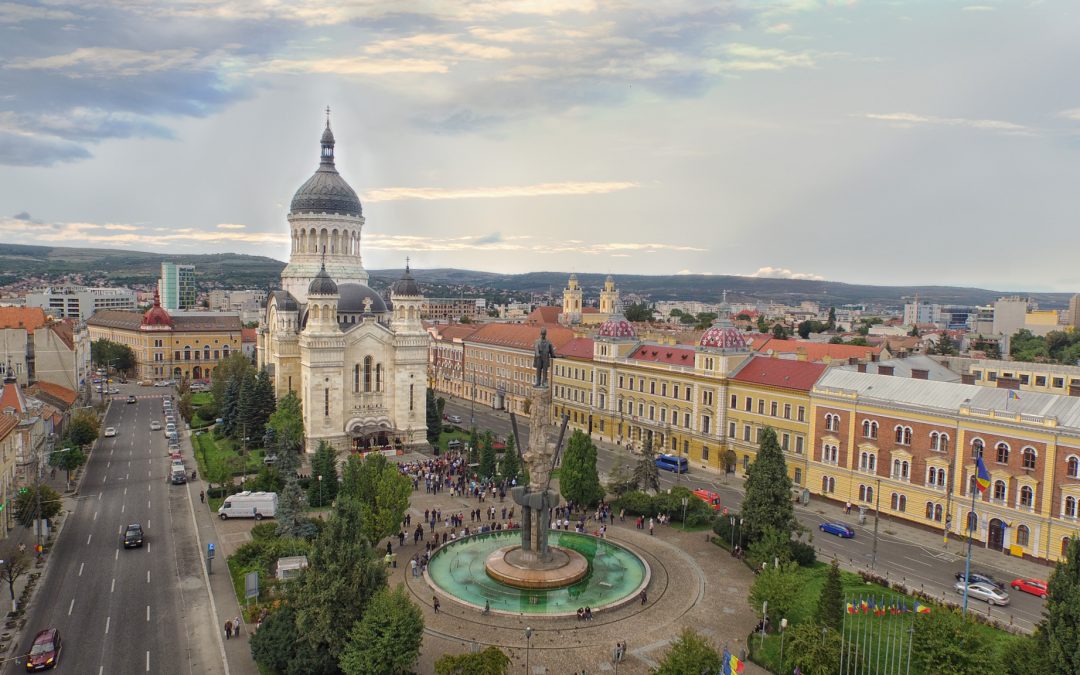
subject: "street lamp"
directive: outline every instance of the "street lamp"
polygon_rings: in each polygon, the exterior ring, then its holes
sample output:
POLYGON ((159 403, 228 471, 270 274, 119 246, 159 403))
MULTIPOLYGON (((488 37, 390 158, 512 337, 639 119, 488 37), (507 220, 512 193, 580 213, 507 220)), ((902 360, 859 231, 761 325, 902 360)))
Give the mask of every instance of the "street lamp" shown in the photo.
POLYGON ((781 637, 780 656, 780 672, 783 673, 784 671, 784 642, 785 630, 788 624, 788 620, 786 618, 782 618, 780 624, 781 637))
POLYGON ((683 530, 686 531, 686 511, 688 503, 688 498, 684 497, 681 499, 682 505, 682 520, 683 530))
POLYGON ((322 478, 323 478, 321 474, 317 474, 317 478, 319 489, 319 507, 323 506, 322 478))
POLYGON ((530 654, 531 646, 531 637, 533 633, 533 628, 526 626, 524 633, 527 641, 526 664, 526 675, 530 672, 529 663, 530 654))
POLYGON ((735 521, 736 520, 734 515, 732 515, 729 520, 731 531, 731 547, 733 553, 734 551, 735 521))

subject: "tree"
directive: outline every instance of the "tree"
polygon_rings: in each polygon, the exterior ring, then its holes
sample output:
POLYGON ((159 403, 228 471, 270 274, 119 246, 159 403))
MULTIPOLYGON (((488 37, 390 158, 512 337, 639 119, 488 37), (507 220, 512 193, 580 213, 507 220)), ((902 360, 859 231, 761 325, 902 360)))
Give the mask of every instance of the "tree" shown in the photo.
POLYGON ((254 369, 249 359, 241 353, 237 352, 218 362, 212 374, 211 390, 212 398, 224 408, 225 391, 231 382, 241 377, 246 373, 254 369))
POLYGON ((1049 656, 1054 672, 1069 673, 1080 672, 1080 538, 1074 537, 1069 543, 1064 560, 1058 563, 1048 582, 1048 592, 1044 607, 1044 626, 1049 656))
POLYGON ((49 457, 49 464, 66 472, 66 480, 69 484, 71 480, 71 472, 86 464, 87 456, 79 447, 72 447, 59 450, 54 450, 49 457))
POLYGON ((236 413, 236 419, 232 429, 240 441, 246 438, 257 439, 263 436, 264 430, 260 423, 260 409, 256 389, 257 389, 256 378, 251 370, 245 372, 241 379, 237 400, 236 413))
POLYGON ((748 468, 742 511, 748 540, 752 541, 760 537, 766 528, 771 527, 790 536, 798 527, 794 514, 791 495, 792 482, 788 475, 785 460, 774 429, 767 427, 763 430, 756 459, 748 468))
POLYGON ((844 613, 841 578, 838 561, 834 558, 831 564, 819 597, 814 619, 817 624, 839 631, 842 624, 844 613))
POLYGON ((655 463, 655 456, 651 441, 644 441, 642 448, 642 456, 636 463, 634 467, 633 477, 634 483, 637 487, 646 492, 650 490, 657 492, 660 490, 658 470, 655 463))
POLYGON ((778 323, 773 325, 771 332, 775 339, 786 340, 789 336, 785 327, 780 323, 778 323))
POLYGON ((267 369, 263 368, 256 377, 254 390, 255 428, 259 430, 264 429, 270 417, 276 411, 276 399, 272 382, 267 369))
POLYGON ((239 376, 229 381, 225 387, 221 407, 222 430, 225 435, 230 437, 234 437, 238 425, 239 417, 240 393, 243 379, 239 376))
POLYGON ((306 538, 313 534, 311 524, 304 516, 303 493, 296 477, 291 475, 287 480, 284 489, 281 494, 275 518, 276 522, 276 533, 279 537, 296 538, 306 538))
POLYGON ((804 339, 808 339, 811 332, 811 323, 808 319, 799 323, 797 327, 797 332, 800 338, 804 339))
POLYGON ((512 433, 506 440, 506 446, 499 469, 499 473, 502 478, 508 481, 514 481, 521 482, 521 462, 512 433))
POLYGON ((24 553, 13 550, 9 550, 0 563, 0 579, 8 584, 12 603, 13 611, 16 607, 16 600, 14 587, 15 581, 29 571, 31 567, 31 560, 29 556, 24 553))
POLYGON ((440 421, 443 419, 446 402, 445 397, 440 396, 436 400, 437 415, 440 421))
POLYGON ((313 507, 322 507, 333 502, 337 494, 338 489, 336 451, 332 445, 325 441, 321 441, 311 461, 312 480, 308 487, 308 503, 313 507))
POLYGON ((765 319, 764 315, 758 315, 756 325, 758 332, 762 333, 766 333, 768 330, 768 326, 765 319))
POLYGON ((930 614, 916 615, 912 644, 912 660, 925 672, 958 675, 984 671, 987 666, 985 655, 993 650, 971 618, 962 616, 958 609, 936 608, 930 614))
POLYGON ((827 323, 826 325, 828 330, 835 330, 836 326, 836 312, 835 307, 830 307, 828 314, 827 323))
POLYGON ((284 673, 294 652, 296 640, 296 612, 291 606, 286 604, 270 614, 262 621, 260 627, 250 638, 250 646, 253 659, 264 668, 275 673, 284 673))
POLYGON ((725 472, 725 474, 734 472, 737 465, 737 456, 734 450, 728 448, 723 453, 721 457, 722 462, 725 472))
POLYGON ((486 431, 480 438, 480 458, 478 472, 481 478, 491 478, 495 476, 497 469, 497 459, 496 452, 494 448, 494 437, 490 431, 486 431))
POLYGON ((937 354, 946 355, 955 355, 958 353, 955 345, 946 332, 940 333, 936 344, 934 350, 937 354))
POLYGON ((604 497, 604 491, 601 487, 596 466, 597 453, 596 448, 591 438, 581 430, 574 430, 568 441, 563 456, 559 472, 559 483, 562 496, 576 504, 592 506, 604 497))
POLYGON ((371 453, 362 458, 356 455, 350 456, 344 467, 339 502, 344 498, 356 503, 361 515, 359 533, 373 544, 398 532, 408 506, 412 489, 411 480, 399 471, 396 464, 390 462, 380 453, 371 453))
POLYGON ((435 675, 507 675, 511 665, 511 661, 508 656, 497 647, 489 646, 480 652, 456 655, 448 654, 441 657, 435 662, 435 675))
POLYGON ((434 389, 428 388, 426 395, 426 406, 427 440, 429 444, 434 445, 438 442, 442 429, 442 422, 438 412, 438 407, 436 401, 434 389))
POLYGON ((133 350, 127 345, 100 338, 91 343, 91 360, 100 367, 113 367, 115 371, 127 373, 134 370, 136 362, 133 350))
POLYGON ((76 413, 68 424, 67 435, 70 442, 80 448, 91 444, 99 437, 99 424, 95 415, 91 412, 87 410, 83 410, 76 413))
POLYGON ((37 519, 51 520, 62 511, 61 495, 50 487, 43 484, 32 484, 19 489, 14 505, 16 522, 27 528, 32 527, 37 519))
POLYGON ((403 585, 399 583, 394 590, 381 589, 372 598, 361 619, 354 624, 340 661, 341 668, 346 675, 358 675, 379 674, 394 675, 409 673, 419 654, 424 626, 422 613, 407 595, 403 585))
POLYGON ((715 650, 704 636, 689 628, 684 628, 679 637, 671 646, 665 655, 658 668, 654 671, 656 675, 681 675, 701 673, 719 673, 722 667, 720 654, 715 650))
POLYGON ((633 322, 642 322, 651 320, 652 316, 655 311, 653 308, 649 307, 647 303, 644 302, 628 305, 624 311, 624 315, 627 320, 633 322))
POLYGON ((182 394, 177 405, 178 410, 183 420, 190 423, 191 420, 194 414, 194 408, 192 402, 192 394, 190 389, 182 394))
POLYGON ((634 479, 634 473, 631 467, 625 462, 621 460, 611 471, 608 478, 607 491, 613 494, 618 498, 629 492, 635 491, 638 487, 634 479))
MULTIPOLYGON (((835 630, 813 622, 797 624, 787 629, 785 656, 785 673, 797 666, 804 675, 834 675, 837 671, 843 649, 844 641, 840 633, 835 630)), ((845 659, 858 658, 852 649, 845 654, 845 659)))
POLYGON ((802 579, 798 572, 798 565, 794 563, 783 563, 777 568, 770 560, 767 567, 755 578, 750 591, 749 602, 752 609, 760 615, 765 602, 767 602, 767 615, 772 626, 779 627, 781 618, 790 617, 798 601, 798 595, 803 583, 802 579))
POLYGON ((467 460, 469 464, 477 464, 479 460, 480 436, 475 426, 473 426, 470 431, 470 435, 469 446, 467 454, 467 460))
POLYGON ((1046 673, 1057 672, 1051 664, 1046 643, 1045 624, 1041 623, 1037 627, 1034 635, 1015 636, 1008 641, 1005 647, 999 650, 1001 664, 998 672, 1002 675, 1027 675, 1031 673, 1046 673))
POLYGON ((295 392, 290 391, 278 401, 276 409, 268 418, 268 426, 273 432, 278 468, 286 475, 291 475, 300 467, 300 454, 303 449, 305 433, 303 422, 301 403, 295 392))

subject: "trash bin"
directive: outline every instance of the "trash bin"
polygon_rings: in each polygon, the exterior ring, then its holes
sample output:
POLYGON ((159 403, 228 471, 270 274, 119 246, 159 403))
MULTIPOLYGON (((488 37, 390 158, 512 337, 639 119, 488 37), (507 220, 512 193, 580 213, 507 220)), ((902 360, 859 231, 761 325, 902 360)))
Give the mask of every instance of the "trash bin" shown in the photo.
POLYGON ((867 507, 859 505, 859 513, 858 520, 860 525, 865 525, 866 521, 866 513, 867 507))

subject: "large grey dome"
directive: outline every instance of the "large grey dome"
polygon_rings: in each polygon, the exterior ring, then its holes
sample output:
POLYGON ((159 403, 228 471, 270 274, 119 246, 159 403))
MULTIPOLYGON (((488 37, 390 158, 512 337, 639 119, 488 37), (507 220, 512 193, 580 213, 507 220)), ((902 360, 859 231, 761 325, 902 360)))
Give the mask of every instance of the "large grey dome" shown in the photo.
POLYGON ((376 314, 385 313, 388 309, 385 301, 378 293, 366 285, 355 282, 346 282, 337 286, 340 296, 338 304, 338 312, 342 314, 361 313, 370 312, 376 314), (370 305, 364 302, 367 297, 371 299, 370 305))
POLYGON ((322 150, 320 164, 314 175, 305 182, 295 193, 290 206, 290 213, 296 214, 309 213, 319 214, 321 213, 356 216, 362 216, 361 203, 356 193, 338 173, 334 161, 334 149, 335 141, 328 122, 320 140, 322 150))

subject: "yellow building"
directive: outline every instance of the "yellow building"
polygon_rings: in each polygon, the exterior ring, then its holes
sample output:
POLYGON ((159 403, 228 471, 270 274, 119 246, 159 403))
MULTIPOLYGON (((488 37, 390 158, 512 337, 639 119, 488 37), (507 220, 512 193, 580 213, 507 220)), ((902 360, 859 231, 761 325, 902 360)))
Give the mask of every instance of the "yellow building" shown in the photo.
POLYGON ((98 311, 86 322, 91 342, 102 339, 126 345, 133 350, 136 362, 136 377, 141 380, 162 379, 209 379, 219 362, 233 354, 242 353, 242 325, 238 315, 211 313, 178 313, 172 316, 161 306, 155 293, 155 305, 144 314, 112 310, 98 311))
POLYGON ((952 357, 947 360, 947 365, 966 375, 971 383, 988 387, 1014 388, 1023 391, 1031 391, 1051 394, 1074 395, 1080 394, 1080 367, 1068 365, 997 360, 980 360, 952 357))
POLYGON ((841 503, 848 502, 890 516, 958 538, 966 535, 966 523, 971 523, 974 538, 985 547, 1030 557, 1057 560, 1080 526, 1080 398, 991 388, 831 369, 823 374, 811 391, 811 436, 814 440, 806 483, 811 491, 841 503), (991 487, 981 495, 974 490, 975 458, 981 455, 991 476, 991 487))

